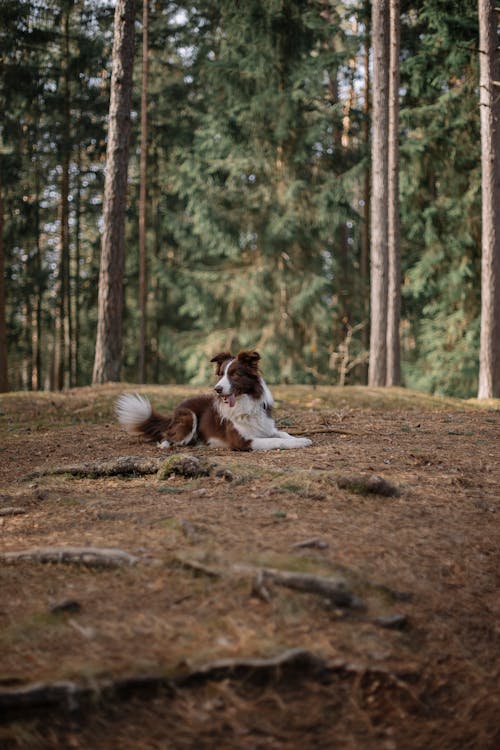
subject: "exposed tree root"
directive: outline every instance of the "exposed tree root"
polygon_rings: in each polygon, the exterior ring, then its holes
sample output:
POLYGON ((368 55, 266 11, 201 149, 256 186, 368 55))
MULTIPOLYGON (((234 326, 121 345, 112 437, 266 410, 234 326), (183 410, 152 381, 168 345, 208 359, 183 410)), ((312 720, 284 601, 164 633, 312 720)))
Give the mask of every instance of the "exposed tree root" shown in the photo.
POLYGON ((144 475, 153 474, 158 471, 165 458, 146 458, 138 456, 124 456, 112 460, 93 462, 88 462, 38 469, 25 476, 25 480, 31 480, 45 476, 60 475, 68 474, 72 476, 87 478, 94 478, 114 476, 137 475, 144 475))
POLYGON ((406 680, 417 675, 405 673, 396 675, 387 670, 349 663, 341 659, 330 662, 303 648, 292 648, 270 658, 245 658, 217 660, 185 673, 170 677, 163 675, 141 675, 93 681, 91 685, 68 681, 42 682, 9 688, 0 688, 0 709, 3 713, 4 720, 14 719, 19 711, 75 710, 84 708, 98 699, 112 700, 129 698, 138 695, 143 698, 160 690, 172 697, 177 689, 192 686, 210 681, 219 681, 227 679, 250 681, 256 683, 285 680, 288 684, 291 680, 312 680, 327 682, 335 673, 344 676, 370 676, 374 679, 385 679, 408 692, 406 680))
POLYGON ((364 603, 348 589, 346 582, 342 579, 280 570, 271 568, 261 568, 243 564, 236 564, 231 569, 238 574, 249 574, 255 576, 255 586, 257 591, 265 589, 265 584, 269 582, 295 590, 310 593, 317 594, 326 598, 334 605, 342 608, 365 609, 364 603))
POLYGON ((128 564, 129 565, 136 563, 138 558, 122 550, 115 548, 73 547, 49 547, 45 548, 33 548, 20 551, 8 552, 0 554, 0 562, 13 563, 25 561, 39 563, 59 563, 84 565, 88 567, 115 567, 128 564))
POLYGON ((343 579, 299 573, 243 564, 234 564, 228 568, 209 566, 200 561, 187 559, 176 555, 175 562, 181 566, 196 573, 212 578, 220 578, 228 574, 249 576, 253 578, 254 591, 265 600, 269 600, 270 596, 265 584, 271 583, 299 591, 316 594, 326 598, 337 607, 356 609, 364 609, 365 605, 356 595, 351 592, 343 579))

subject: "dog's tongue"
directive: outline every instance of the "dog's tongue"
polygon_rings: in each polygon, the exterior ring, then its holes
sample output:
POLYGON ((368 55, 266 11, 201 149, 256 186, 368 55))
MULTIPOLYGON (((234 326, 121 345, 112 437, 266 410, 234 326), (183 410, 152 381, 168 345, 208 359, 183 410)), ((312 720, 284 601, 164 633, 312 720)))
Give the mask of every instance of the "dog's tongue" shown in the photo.
POLYGON ((236 402, 235 397, 232 393, 228 397, 228 404, 230 407, 234 407, 236 402))

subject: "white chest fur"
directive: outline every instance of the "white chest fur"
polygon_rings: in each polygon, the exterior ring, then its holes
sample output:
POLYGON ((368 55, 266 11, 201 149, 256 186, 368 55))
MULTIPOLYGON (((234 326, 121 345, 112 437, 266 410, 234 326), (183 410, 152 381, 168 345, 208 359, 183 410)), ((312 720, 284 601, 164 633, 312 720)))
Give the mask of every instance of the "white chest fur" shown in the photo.
POLYGON ((216 407, 222 419, 231 421, 240 434, 246 439, 251 439, 257 437, 271 437, 277 434, 276 426, 273 419, 269 415, 262 400, 256 400, 246 395, 237 397, 235 405, 231 407, 226 403, 220 400, 216 401, 216 407))

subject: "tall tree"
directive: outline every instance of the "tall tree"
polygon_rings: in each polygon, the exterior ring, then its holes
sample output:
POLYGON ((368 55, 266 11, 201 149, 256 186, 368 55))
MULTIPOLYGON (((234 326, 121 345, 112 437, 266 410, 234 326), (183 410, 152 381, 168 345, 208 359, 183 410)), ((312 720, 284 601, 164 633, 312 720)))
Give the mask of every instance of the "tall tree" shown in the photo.
POLYGON ((60 138, 60 162, 61 170, 59 216, 59 263, 57 293, 58 301, 55 323, 55 376, 54 380, 56 388, 60 390, 67 384, 71 385, 70 374, 72 327, 70 289, 70 234, 69 215, 71 146, 70 85, 70 19, 72 7, 72 3, 67 3, 63 9, 62 40, 62 74, 61 87, 62 109, 62 124, 60 138))
POLYGON ((482 257, 480 361, 478 398, 500 397, 500 64, 498 27, 500 9, 495 6, 495 0, 479 0, 480 80, 481 151, 482 183, 482 257))
POLYGON ((4 234, 4 212, 3 189, 1 181, 1 169, 0 172, 0 392, 6 392, 9 390, 8 377, 8 363, 7 340, 6 317, 5 273, 5 257, 4 234))
POLYGON ((139 382, 144 383, 146 379, 146 314, 147 282, 146 278, 147 268, 146 229, 147 195, 147 151, 148 143, 147 120, 148 88, 148 63, 149 45, 148 36, 149 32, 148 9, 148 0, 143 0, 142 67, 141 108, 141 136, 140 169, 139 220, 139 294, 140 322, 139 345, 139 382))
POLYGON ((101 383, 112 380, 119 380, 122 355, 123 272, 124 264, 125 217, 132 89, 132 76, 134 53, 135 0, 117 0, 115 11, 111 85, 104 199, 103 228, 99 284, 97 336, 93 375, 93 383, 101 383))
POLYGON ((387 206, 388 184, 388 147, 389 33, 389 0, 374 0, 372 6, 373 91, 372 96, 372 189, 371 212, 371 324, 370 341, 369 386, 385 386, 386 380, 388 265, 388 219, 387 206))
POLYGON ((388 144, 388 191, 387 195, 388 213, 388 284, 386 385, 390 386, 399 385, 401 377, 400 358, 401 279, 400 219, 399 210, 399 136, 400 34, 400 0, 390 0, 389 17, 390 30, 389 35, 389 101, 388 144))

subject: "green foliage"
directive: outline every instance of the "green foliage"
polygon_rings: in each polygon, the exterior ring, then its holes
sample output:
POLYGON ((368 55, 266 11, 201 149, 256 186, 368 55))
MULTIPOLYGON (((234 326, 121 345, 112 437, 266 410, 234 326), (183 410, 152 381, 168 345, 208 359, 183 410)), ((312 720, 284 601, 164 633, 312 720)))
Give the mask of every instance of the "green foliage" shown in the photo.
MULTIPOLYGON (((199 0, 197 4, 150 3, 148 198, 148 380, 156 382, 206 382, 212 369, 208 362, 215 349, 259 347, 270 382, 337 383, 340 353, 352 362, 363 362, 362 322, 366 321, 368 288, 361 257, 365 173, 370 155, 365 130, 363 59, 369 5, 299 0, 199 0)), ((1 5, 0 154, 5 211, 10 379, 13 387, 53 386, 60 255, 61 167, 64 152, 70 152, 70 268, 72 385, 90 382, 97 315, 97 287, 113 12, 112 0, 8 0, 1 5), (71 121, 69 136, 64 129, 64 75, 68 75, 71 121), (64 50, 64 19, 69 18, 69 51, 64 50)), ((475 391, 479 325, 480 223, 479 116, 477 101, 477 8, 471 0, 429 0, 402 4, 401 214, 403 245, 403 368, 407 386, 464 397, 475 391)), ((123 378, 137 379, 139 314, 138 303, 138 238, 140 58, 137 54, 132 124, 125 285, 126 292, 123 378)), ((357 364, 348 374, 350 383, 362 382, 363 368, 357 364)))
POLYGON ((477 103, 477 57, 474 47, 477 36, 477 8, 474 3, 440 2, 427 2, 416 18, 408 23, 402 82, 406 90, 401 116, 403 129, 401 186, 405 276, 404 293, 407 332, 406 381, 410 386, 446 395, 469 396, 476 391, 480 299, 480 148, 479 109, 477 103))

